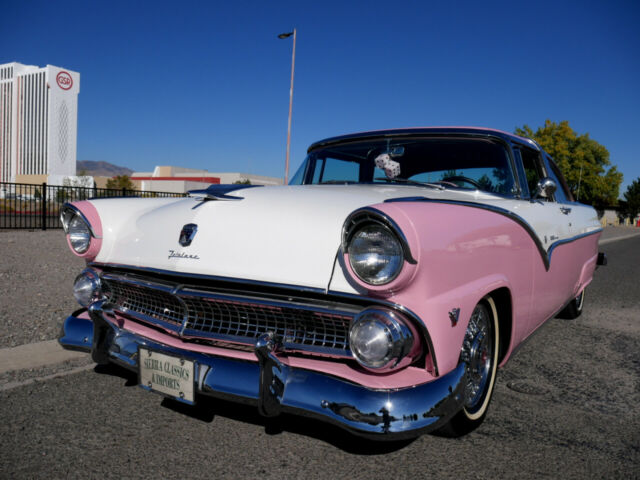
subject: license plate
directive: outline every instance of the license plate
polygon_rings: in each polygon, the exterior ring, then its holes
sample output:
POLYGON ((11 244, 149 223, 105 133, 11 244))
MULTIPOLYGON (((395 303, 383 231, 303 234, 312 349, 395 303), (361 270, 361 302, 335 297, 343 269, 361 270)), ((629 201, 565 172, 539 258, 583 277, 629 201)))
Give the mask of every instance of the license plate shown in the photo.
POLYGON ((194 362, 179 357, 168 355, 144 348, 139 348, 139 372, 140 386, 148 390, 155 391, 166 395, 181 401, 192 404, 194 403, 194 362))

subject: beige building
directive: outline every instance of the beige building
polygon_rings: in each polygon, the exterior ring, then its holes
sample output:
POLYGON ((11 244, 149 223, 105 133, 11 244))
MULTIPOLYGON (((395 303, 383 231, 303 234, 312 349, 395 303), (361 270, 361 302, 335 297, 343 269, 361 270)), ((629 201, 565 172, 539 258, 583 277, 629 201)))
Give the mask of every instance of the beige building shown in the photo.
POLYGON ((195 189, 203 189, 212 184, 229 184, 248 181, 255 185, 281 185, 283 179, 279 178, 239 173, 212 173, 205 170, 192 169, 174 166, 156 166, 153 172, 136 172, 130 177, 137 189, 145 191, 154 191, 182 193, 195 189))

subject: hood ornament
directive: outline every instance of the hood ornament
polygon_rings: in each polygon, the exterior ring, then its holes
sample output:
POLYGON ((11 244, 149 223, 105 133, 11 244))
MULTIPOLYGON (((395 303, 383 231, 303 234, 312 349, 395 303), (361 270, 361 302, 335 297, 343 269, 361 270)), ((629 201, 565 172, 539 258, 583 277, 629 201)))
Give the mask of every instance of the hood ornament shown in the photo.
POLYGON ((197 232, 197 224, 190 223, 183 226, 183 227, 180 233, 179 240, 180 245, 186 247, 190 245, 197 232))

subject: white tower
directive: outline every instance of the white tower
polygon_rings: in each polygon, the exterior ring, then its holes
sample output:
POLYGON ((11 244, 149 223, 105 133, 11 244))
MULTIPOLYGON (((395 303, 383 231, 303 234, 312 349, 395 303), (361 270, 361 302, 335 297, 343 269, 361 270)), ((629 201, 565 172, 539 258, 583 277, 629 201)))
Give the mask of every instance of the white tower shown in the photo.
POLYGON ((79 73, 49 65, 42 68, 14 63, 0 65, 0 181, 9 182, 16 182, 18 176, 46 176, 50 175, 71 176, 76 174, 77 119, 80 78, 79 73))

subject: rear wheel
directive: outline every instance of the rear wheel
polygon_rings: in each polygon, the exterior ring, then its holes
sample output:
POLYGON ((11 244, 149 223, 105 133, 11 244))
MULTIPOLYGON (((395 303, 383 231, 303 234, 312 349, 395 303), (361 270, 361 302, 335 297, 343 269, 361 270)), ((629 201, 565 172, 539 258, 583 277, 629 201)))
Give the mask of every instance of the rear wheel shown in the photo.
POLYGON ((584 303, 585 289, 583 289, 580 294, 570 301, 569 303, 558 315, 559 318, 567 319, 571 320, 576 318, 580 316, 582 312, 584 303))
POLYGON ((472 313, 465 335, 461 351, 460 360, 466 365, 467 381, 464 390, 464 402, 462 410, 455 415, 439 432, 445 435, 455 437, 463 435, 470 432, 479 426, 485 418, 492 395, 496 377, 498 358, 499 334, 498 317, 495 303, 491 297, 486 297, 477 304, 472 313))

